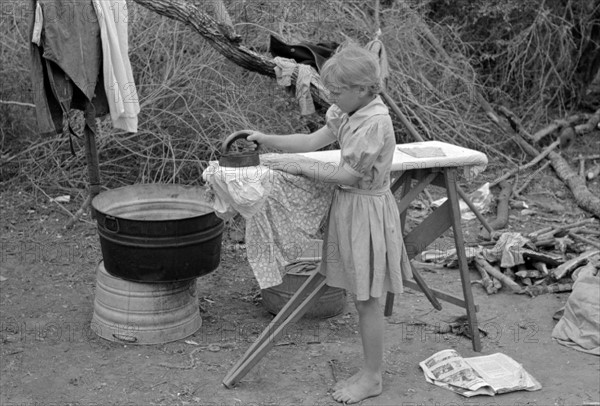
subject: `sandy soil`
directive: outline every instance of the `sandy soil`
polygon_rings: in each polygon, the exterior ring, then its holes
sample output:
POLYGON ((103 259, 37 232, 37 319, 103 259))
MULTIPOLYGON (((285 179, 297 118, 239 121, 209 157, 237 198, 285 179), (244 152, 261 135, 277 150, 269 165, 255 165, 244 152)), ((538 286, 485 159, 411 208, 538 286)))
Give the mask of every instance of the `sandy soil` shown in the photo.
MULTIPOLYGON (((349 302, 341 315, 325 320, 301 320, 234 389, 227 389, 220 383, 229 369, 272 318, 260 302, 260 292, 244 256, 244 249, 227 239, 223 246, 221 267, 196 281, 203 325, 197 332, 185 340, 155 345, 134 345, 109 341, 99 337, 90 329, 95 291, 95 268, 101 257, 95 225, 87 216, 70 231, 63 228, 68 218, 63 210, 43 197, 11 189, 1 193, 0 326, 0 405, 147 405, 151 404, 252 405, 327 405, 336 403, 330 398, 330 389, 336 380, 351 375, 361 364, 361 346, 354 307, 349 302)), ((426 382, 418 363, 439 350, 453 348, 466 357, 476 356, 468 339, 459 335, 432 333, 436 327, 444 326, 465 314, 463 309, 444 303, 443 311, 435 311, 421 293, 410 290, 396 298, 394 314, 387 319, 384 390, 381 396, 363 401, 364 405, 584 405, 600 403, 600 359, 560 345, 551 339, 551 332, 556 322, 551 316, 567 301, 568 293, 542 295, 535 298, 502 291, 489 297, 477 284, 472 289, 479 308, 479 324, 490 334, 482 339, 484 355, 502 351, 519 362, 544 386, 537 392, 517 392, 490 397, 465 398, 426 382)), ((514 210, 511 219, 511 226, 533 229, 541 228, 548 220, 568 222, 583 218, 584 214, 573 206, 568 191, 557 182, 533 187, 532 192, 547 198, 559 206, 556 212, 525 216, 514 210)), ((459 295, 461 291, 458 270, 444 269, 436 273, 424 272, 423 276, 431 285, 459 295)), ((466 241, 474 241, 478 223, 465 224, 466 241)), ((80 206, 80 201, 63 205, 73 212, 80 206)))

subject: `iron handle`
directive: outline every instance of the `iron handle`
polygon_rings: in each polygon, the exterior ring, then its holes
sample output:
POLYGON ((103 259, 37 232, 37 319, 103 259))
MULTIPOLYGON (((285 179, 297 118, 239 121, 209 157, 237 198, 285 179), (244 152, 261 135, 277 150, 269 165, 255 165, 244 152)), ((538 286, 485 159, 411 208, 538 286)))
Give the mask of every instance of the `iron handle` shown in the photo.
MULTIPOLYGON (((222 153, 226 153, 233 143, 234 142, 240 139, 247 139, 248 136, 251 135, 252 131, 248 130, 241 130, 231 134, 223 141, 222 146, 222 153)), ((258 151, 259 145, 256 141, 253 141, 256 146, 256 150, 254 151, 258 151)))

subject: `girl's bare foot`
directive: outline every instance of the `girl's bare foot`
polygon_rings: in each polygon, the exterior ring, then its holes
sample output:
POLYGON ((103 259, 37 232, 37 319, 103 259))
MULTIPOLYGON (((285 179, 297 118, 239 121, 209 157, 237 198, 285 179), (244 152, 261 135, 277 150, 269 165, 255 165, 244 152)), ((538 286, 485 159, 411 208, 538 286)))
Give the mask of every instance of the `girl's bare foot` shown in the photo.
POLYGON ((346 379, 338 381, 334 386, 332 390, 337 391, 342 389, 345 387, 353 384, 359 380, 363 373, 362 369, 350 377, 346 379))
POLYGON ((349 404, 357 403, 367 398, 377 396, 382 393, 382 382, 380 374, 359 373, 361 375, 355 382, 341 389, 335 391, 332 396, 338 402, 349 404))

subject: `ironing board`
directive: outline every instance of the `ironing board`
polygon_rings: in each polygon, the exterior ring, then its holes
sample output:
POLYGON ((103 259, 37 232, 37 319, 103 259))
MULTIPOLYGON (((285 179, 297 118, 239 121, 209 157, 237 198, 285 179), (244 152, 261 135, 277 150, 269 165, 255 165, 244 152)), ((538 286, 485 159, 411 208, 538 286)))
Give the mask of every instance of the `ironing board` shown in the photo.
MULTIPOLYGON (((413 280, 403 279, 404 286, 422 291, 436 310, 441 310, 440 300, 465 308, 474 351, 481 352, 481 345, 476 315, 477 309, 473 299, 460 219, 459 194, 456 182, 461 170, 467 178, 472 178, 487 165, 487 157, 480 152, 437 141, 427 141, 397 145, 394 152, 391 189, 394 193, 400 190, 400 199, 398 206, 403 230, 408 207, 428 185, 440 186, 446 192, 447 200, 419 224, 403 236, 409 259, 412 259, 450 228, 453 228, 454 240, 461 279, 463 298, 457 297, 445 292, 429 287, 417 271, 413 268, 413 280)), ((303 284, 276 316, 269 325, 230 370, 223 380, 223 384, 228 388, 233 387, 274 345, 276 340, 285 330, 288 325, 300 319, 313 303, 317 301, 327 288, 324 275, 316 272, 303 284)), ((325 162, 338 165, 340 161, 340 149, 307 153, 303 155, 325 162)), ((390 316, 393 309, 394 295, 388 292, 383 315, 390 316)))

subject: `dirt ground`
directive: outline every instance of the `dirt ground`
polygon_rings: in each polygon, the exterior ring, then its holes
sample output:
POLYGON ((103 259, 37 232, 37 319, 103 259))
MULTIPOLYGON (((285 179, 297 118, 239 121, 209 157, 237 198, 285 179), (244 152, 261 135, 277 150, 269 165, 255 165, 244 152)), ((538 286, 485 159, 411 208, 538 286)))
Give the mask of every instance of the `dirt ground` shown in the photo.
MULTIPOLYGON (((95 292, 95 268, 101 257, 97 233, 88 213, 72 230, 64 230, 69 215, 41 194, 34 194, 11 187, 1 192, 0 327, 0 405, 235 405, 334 405, 329 392, 335 380, 348 376, 360 368, 362 352, 355 310, 349 299, 343 314, 326 320, 301 319, 234 389, 226 389, 220 382, 231 367, 272 318, 260 303, 260 291, 244 256, 244 249, 227 238, 223 243, 221 266, 213 272, 196 280, 203 327, 185 340, 156 345, 133 345, 109 341, 97 336, 90 328, 95 292)), ((478 284, 473 286, 480 326, 489 332, 482 340, 484 354, 501 352, 520 362, 544 387, 539 391, 510 393, 491 397, 465 398, 426 382, 418 363, 438 351, 452 347, 464 356, 476 356, 469 339, 459 335, 434 333, 435 327, 445 326, 465 311, 446 302, 442 311, 434 310, 422 293, 408 290, 396 299, 393 315, 387 319, 384 384, 383 395, 361 402, 365 405, 599 405, 600 359, 560 345, 551 339, 554 313, 565 304, 569 293, 547 294, 533 298, 502 291, 489 297, 478 284)), ((547 171, 543 182, 534 182, 528 197, 548 203, 534 214, 524 214, 516 208, 511 211, 511 230, 535 230, 547 225, 572 222, 590 216, 575 207, 569 191, 547 171)), ((459 273, 455 268, 422 273, 431 286, 460 295, 459 273)), ((477 221, 465 223, 466 241, 476 241, 477 221)), ((67 209, 75 213, 81 201, 62 204, 67 209)), ((598 194, 599 180, 591 185, 598 194)), ((478 274, 472 270, 472 279, 478 279, 478 274)))

